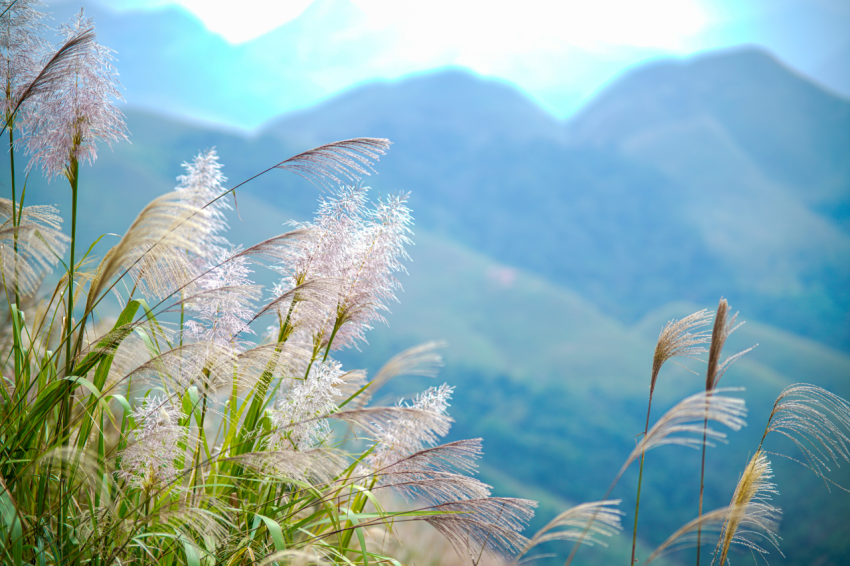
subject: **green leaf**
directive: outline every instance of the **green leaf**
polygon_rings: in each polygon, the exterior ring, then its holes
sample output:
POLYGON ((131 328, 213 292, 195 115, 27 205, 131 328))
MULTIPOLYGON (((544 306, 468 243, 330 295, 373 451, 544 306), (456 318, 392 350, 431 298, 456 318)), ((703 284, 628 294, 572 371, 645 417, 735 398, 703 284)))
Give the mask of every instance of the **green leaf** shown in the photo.
POLYGON ((23 550, 23 534, 21 522, 16 508, 8 492, 4 487, 0 496, 0 515, 2 519, 4 546, 8 549, 11 545, 13 564, 18 565, 23 564, 22 558, 23 550))
POLYGON ((187 566, 201 566, 201 562, 197 546, 191 541, 187 537, 181 536, 181 540, 183 543, 185 554, 186 556, 187 566))
POLYGON ((74 371, 74 375, 85 375, 93 368, 103 360, 108 359, 108 363, 104 370, 97 369, 103 372, 103 379, 104 383, 114 357, 114 353, 121 341, 132 332, 134 327, 130 326, 134 319, 139 306, 143 306, 147 309, 146 304, 140 300, 132 300, 125 307, 120 314, 111 332, 98 343, 94 350, 85 356, 82 361, 75 365, 74 371), (126 335, 117 337, 113 332, 124 327, 127 327, 126 335))
MULTIPOLYGON (((364 538, 363 528, 357 527, 354 529, 360 543, 363 558, 363 562, 364 566, 368 566, 368 559, 366 547, 365 536, 364 538)), ((360 524, 352 512, 349 516, 349 518, 354 525, 360 524)))
POLYGON ((277 552, 285 550, 286 548, 285 540, 279 523, 268 517, 259 514, 255 515, 260 518, 265 524, 268 529, 273 541, 275 548, 277 552))

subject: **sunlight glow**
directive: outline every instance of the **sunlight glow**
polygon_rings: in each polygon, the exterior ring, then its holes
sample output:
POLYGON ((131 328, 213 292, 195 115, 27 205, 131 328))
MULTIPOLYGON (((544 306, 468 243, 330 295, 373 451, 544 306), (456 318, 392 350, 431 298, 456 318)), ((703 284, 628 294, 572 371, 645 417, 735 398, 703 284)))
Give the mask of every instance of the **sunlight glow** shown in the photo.
MULTIPOLYGON (((508 51, 536 49, 552 43, 567 44, 583 49, 601 50, 609 46, 631 46, 679 51, 687 49, 687 40, 706 25, 708 18, 700 0, 598 0, 594 2, 527 0, 521 3, 502 0, 432 0, 428 2, 401 2, 397 0, 316 0, 332 10, 350 3, 361 9, 374 29, 393 28, 405 41, 407 51, 421 54, 451 51, 478 59, 485 51, 495 58, 508 51)), ((234 10, 232 1, 188 0, 118 0, 115 5, 122 8, 135 8, 179 4, 199 17, 210 30, 220 34, 232 43, 241 43, 256 38, 297 17, 311 4, 311 0, 239 0, 239 10, 234 10)))

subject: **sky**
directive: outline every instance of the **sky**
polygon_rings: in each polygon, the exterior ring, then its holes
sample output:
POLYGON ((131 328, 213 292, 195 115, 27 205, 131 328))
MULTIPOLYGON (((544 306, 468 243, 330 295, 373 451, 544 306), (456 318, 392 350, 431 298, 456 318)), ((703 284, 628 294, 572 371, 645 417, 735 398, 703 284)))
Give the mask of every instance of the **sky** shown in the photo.
POLYGON ((705 51, 755 44, 836 92, 850 97, 850 0, 624 0, 521 0, 430 0, 424 3, 405 0, 315 0, 322 8, 310 7, 311 0, 239 0, 237 11, 232 0, 109 0, 108 7, 123 12, 179 7, 193 14, 205 27, 237 48, 256 44, 286 23, 288 32, 306 34, 290 44, 314 57, 300 84, 314 86, 294 89, 290 106, 282 103, 274 109, 275 113, 304 107, 360 83, 394 78, 448 66, 458 66, 514 84, 556 116, 567 117, 618 74, 636 65, 664 57, 682 57, 705 51), (334 45, 353 38, 344 48, 354 52, 345 65, 332 65, 334 45), (305 20, 331 22, 324 30, 296 23, 305 20))
MULTIPOLYGON (((396 27, 413 33, 409 38, 411 43, 428 44, 437 49, 445 45, 464 50, 486 49, 496 57, 499 50, 492 50, 499 36, 518 26, 534 30, 533 39, 539 49, 553 39, 569 35, 571 42, 586 47, 600 47, 606 44, 662 47, 687 49, 688 38, 716 19, 718 13, 699 0, 597 0, 593 2, 553 2, 549 0, 527 0, 521 3, 500 1, 486 2, 462 0, 432 0, 426 3, 391 0, 351 0, 364 12, 375 27, 396 27), (656 16, 663 11, 665 18, 656 16)), ((297 17, 308 7, 312 0, 239 0, 240 11, 234 12, 231 2, 202 0, 116 0, 115 6, 126 9, 153 8, 169 5, 179 5, 198 16, 210 30, 220 34, 232 43, 239 43, 256 38, 297 17)))

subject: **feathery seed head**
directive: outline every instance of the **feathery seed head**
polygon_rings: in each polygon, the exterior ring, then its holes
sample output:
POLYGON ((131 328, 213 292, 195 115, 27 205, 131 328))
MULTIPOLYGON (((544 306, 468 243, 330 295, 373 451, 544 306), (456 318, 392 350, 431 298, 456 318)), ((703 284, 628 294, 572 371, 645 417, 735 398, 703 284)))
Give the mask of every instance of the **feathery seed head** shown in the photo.
POLYGON ((719 431, 703 426, 706 420, 717 422, 733 430, 738 430, 745 425, 746 407, 743 399, 723 396, 719 394, 728 391, 735 391, 739 389, 719 389, 712 392, 700 392, 681 401, 666 413, 648 432, 631 454, 624 465, 621 473, 644 452, 663 445, 676 444, 695 448, 705 444, 711 446, 713 440, 725 441, 726 435, 719 431))
POLYGON ((701 345, 711 341, 711 333, 707 329, 694 333, 690 331, 709 325, 712 314, 704 309, 679 320, 670 320, 662 330, 658 338, 653 358, 650 392, 650 398, 653 394, 658 374, 663 364, 671 358, 676 356, 693 357, 706 351, 701 345))
POLYGON ((442 356, 435 350, 445 347, 447 343, 440 341, 432 341, 408 349, 395 356, 382 366, 370 384, 369 388, 348 404, 350 408, 363 408, 380 388, 388 382, 396 377, 403 375, 430 377, 436 377, 443 364, 442 356))
POLYGON ((275 167, 295 173, 309 180, 321 188, 332 189, 334 185, 345 184, 357 184, 372 171, 372 159, 377 160, 385 154, 390 144, 389 140, 380 138, 356 138, 335 142, 317 147, 292 157, 276 165, 275 167))
POLYGON ((224 211, 232 208, 224 197, 216 200, 224 191, 223 184, 228 180, 221 172, 223 165, 219 162, 216 150, 212 148, 200 153, 189 163, 184 162, 182 165, 185 170, 185 174, 177 177, 178 185, 175 190, 182 196, 187 203, 196 208, 203 209, 205 218, 204 229, 198 232, 202 257, 209 259, 220 254, 221 249, 228 246, 227 240, 217 234, 227 230, 228 226, 224 211))
POLYGON ((775 532, 777 521, 782 512, 768 503, 772 494, 778 494, 775 484, 768 482, 773 477, 770 463, 760 449, 752 458, 745 469, 736 487, 718 545, 720 552, 719 565, 726 565, 728 552, 731 544, 741 544, 761 554, 767 553, 767 551, 746 538, 747 534, 757 533, 764 537, 778 550, 778 537, 775 532))
POLYGON ((534 547, 549 542, 562 540, 575 541, 580 544, 607 546, 605 540, 597 537, 610 537, 622 530, 621 519, 623 512, 616 508, 620 504, 620 500, 607 500, 582 504, 570 508, 558 515, 536 533, 523 550, 519 553, 511 564, 515 566, 520 558, 526 554, 534 547))
POLYGON ((839 467, 841 459, 850 463, 850 402, 820 387, 808 384, 795 384, 783 390, 776 400, 765 431, 762 442, 769 433, 775 432, 791 440, 805 455, 808 467, 824 480, 828 490, 830 483, 846 491, 848 490, 826 478, 824 471, 829 471, 828 462, 832 461, 839 467))
POLYGON ((429 509, 446 513, 435 516, 429 516, 424 519, 448 539, 460 556, 469 556, 474 562, 484 553, 494 558, 509 558, 528 545, 528 539, 520 534, 534 515, 533 509, 537 506, 537 502, 523 499, 490 497, 480 499, 453 501, 429 509))
POLYGON ((304 451, 320 444, 330 434, 330 429, 324 417, 335 411, 337 407, 335 399, 338 395, 337 388, 346 383, 341 377, 344 373, 339 362, 330 359, 323 363, 313 365, 306 379, 292 387, 283 397, 279 398, 274 408, 270 412, 271 421, 275 429, 268 442, 270 449, 279 451, 292 450, 304 451))
MULTIPOLYGON (((73 163, 94 162, 96 158, 96 141, 101 140, 109 144, 127 138, 123 115, 112 103, 112 99, 123 100, 118 89, 117 73, 111 63, 111 50, 90 40, 81 44, 79 49, 60 62, 62 68, 49 88, 36 95, 32 111, 27 114, 23 123, 28 152, 33 156, 28 168, 39 162, 48 179, 60 174, 70 175, 69 166, 73 163)), ((69 24, 60 25, 58 32, 66 40, 92 32, 93 24, 81 10, 69 24)))
MULTIPOLYGON (((387 427, 379 427, 378 445, 367 458, 366 463, 369 469, 376 471, 398 462, 413 454, 421 451, 436 444, 437 437, 431 429, 422 425, 417 419, 400 418, 387 427)), ((445 415, 454 389, 446 384, 436 387, 431 387, 415 396, 410 404, 405 404, 401 400, 397 406, 405 407, 437 415, 445 415)))
POLYGON ((4 117, 8 120, 16 108, 25 89, 38 74, 41 60, 50 45, 39 35, 48 28, 41 21, 46 15, 35 8, 45 5, 37 0, 1 0, 0 5, 0 13, 5 12, 0 20, 0 76, 4 96, 2 100, 4 117))
POLYGON ((196 320, 186 322, 186 337, 190 340, 213 343, 220 346, 228 345, 236 350, 242 348, 236 337, 242 333, 254 333, 248 326, 254 315, 253 301, 259 298, 260 288, 252 283, 248 259, 239 255, 240 247, 228 249, 218 248, 207 266, 207 272, 196 281, 195 285, 200 291, 185 301, 187 310, 194 314, 196 320))
POLYGON ((58 215, 58 210, 51 206, 38 205, 25 207, 19 211, 20 221, 18 226, 14 226, 11 217, 11 200, 0 198, 0 276, 8 287, 13 287, 22 295, 30 295, 37 290, 43 278, 58 262, 63 255, 70 240, 61 230, 62 219, 58 215))
POLYGON ((186 437, 188 429, 178 425, 181 414, 166 398, 154 395, 145 399, 142 405, 136 408, 133 415, 138 427, 134 434, 135 442, 121 452, 121 476, 127 479, 130 484, 143 489, 166 486, 174 480, 177 474, 174 463, 182 455, 178 444, 186 437))
POLYGON ((744 323, 736 324, 737 313, 731 314, 726 300, 721 297, 715 316, 709 351, 708 366, 706 376, 706 391, 710 391, 716 388, 720 380, 728 368, 740 357, 752 350, 754 346, 728 357, 721 362, 720 357, 727 338, 744 323))
POLYGON ((332 349, 340 349, 364 340, 371 323, 384 320, 379 311, 387 310, 386 301, 396 300, 395 292, 400 286, 393 273, 404 269, 400 261, 407 257, 403 247, 410 242, 407 236, 411 219, 405 195, 378 200, 375 210, 366 210, 367 186, 339 186, 331 198, 322 199, 318 215, 313 223, 293 224, 304 236, 292 243, 292 255, 275 268, 285 276, 274 292, 280 297, 301 285, 319 279, 339 282, 337 293, 309 306, 299 304, 295 296, 288 317, 291 324, 312 341, 325 344, 333 337, 332 349))

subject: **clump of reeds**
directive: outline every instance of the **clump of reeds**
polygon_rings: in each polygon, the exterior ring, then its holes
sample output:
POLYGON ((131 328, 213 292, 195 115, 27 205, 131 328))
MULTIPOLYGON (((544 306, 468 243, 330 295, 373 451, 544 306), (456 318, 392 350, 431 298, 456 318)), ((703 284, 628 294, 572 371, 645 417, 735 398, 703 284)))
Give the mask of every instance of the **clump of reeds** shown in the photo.
POLYGON ((428 523, 447 536, 461 554, 488 554, 507 559, 527 542, 521 533, 533 513, 534 501, 490 497, 490 488, 473 477, 481 450, 480 439, 439 444, 451 424, 447 411, 452 387, 429 388, 408 404, 370 407, 371 394, 395 375, 434 375, 441 362, 434 342, 397 356, 370 382, 363 371, 344 369, 332 353, 361 342, 401 287, 394 275, 403 271, 412 218, 403 193, 371 200, 362 179, 390 145, 385 139, 361 138, 327 144, 272 165, 267 171, 289 171, 310 179, 325 191, 315 221, 293 225, 289 232, 243 249, 227 241, 227 195, 243 183, 229 187, 215 150, 205 150, 186 163, 174 191, 145 206, 120 240, 97 259, 88 251, 79 259, 77 195, 84 189, 80 165, 95 162, 98 142, 114 143, 127 136, 122 117, 112 101, 120 98, 109 50, 97 44, 92 23, 81 13, 59 31, 63 42, 54 48, 38 37, 44 31, 37 1, 0 3, 4 63, 5 119, 12 169, 12 199, 0 199, 0 267, 9 321, 2 336, 10 359, 4 366, 0 457, 3 564, 136 564, 363 563, 388 560, 365 545, 364 531, 407 521, 428 523), (64 234, 55 207, 27 206, 15 191, 14 158, 22 143, 32 157, 29 166, 68 180, 72 196, 70 237, 64 234), (374 495, 388 489, 421 502, 396 511, 384 509, 374 495), (274 289, 262 289, 250 278, 256 268, 271 268, 281 276, 274 289), (70 260, 53 289, 43 294, 42 283, 69 248, 70 260), (120 314, 112 325, 95 319, 95 310, 105 308, 114 295, 120 314), (352 454, 349 434, 332 422, 349 425, 367 448, 352 454))

